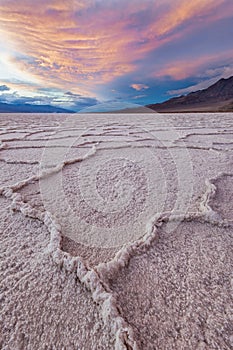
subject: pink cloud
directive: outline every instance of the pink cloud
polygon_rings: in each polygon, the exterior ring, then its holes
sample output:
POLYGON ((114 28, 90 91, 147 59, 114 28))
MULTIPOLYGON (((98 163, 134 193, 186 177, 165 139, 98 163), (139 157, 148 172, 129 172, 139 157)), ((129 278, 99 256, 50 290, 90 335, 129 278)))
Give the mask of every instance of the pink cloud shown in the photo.
MULTIPOLYGON (((17 54, 12 57, 12 62, 22 70, 37 78, 43 84, 71 89, 72 91, 90 93, 100 84, 106 83, 124 75, 137 71, 140 62, 152 51, 168 42, 187 34, 187 28, 177 31, 180 25, 186 24, 190 31, 195 24, 187 25, 195 18, 205 17, 208 22, 228 15, 224 5, 230 3, 226 0, 197 0, 190 2, 183 0, 160 0, 152 2, 148 0, 123 1, 113 2, 99 2, 92 0, 79 1, 67 0, 53 0, 36 2, 32 0, 9 0, 0 4, 0 35, 5 38, 11 47, 17 54), (218 14, 213 14, 215 9, 218 8, 218 14), (145 12, 146 19, 142 19, 145 12)), ((169 75, 177 79, 186 77, 202 63, 202 58, 198 62, 188 64, 185 68, 178 64, 162 67, 160 75, 169 75)), ((131 87, 138 91, 148 88, 142 84, 132 84, 131 87)))
POLYGON ((150 87, 144 84, 139 84, 133 83, 135 84, 131 84, 130 87, 131 87, 137 91, 139 91, 144 90, 149 88, 150 87))
MULTIPOLYGON (((153 78, 160 78, 168 76, 172 79, 176 80, 180 80, 185 79, 191 76, 202 77, 200 76, 210 77, 218 74, 214 74, 213 70, 212 70, 207 67, 218 65, 218 62, 226 62, 228 66, 229 64, 232 65, 233 59, 232 60, 233 54, 233 49, 226 52, 222 52, 214 54, 205 55, 198 57, 193 57, 193 60, 191 57, 184 59, 178 59, 163 65, 163 66, 158 68, 153 74, 153 78)), ((231 68, 227 69, 227 65, 224 70, 228 72, 228 76, 232 72, 231 68)))

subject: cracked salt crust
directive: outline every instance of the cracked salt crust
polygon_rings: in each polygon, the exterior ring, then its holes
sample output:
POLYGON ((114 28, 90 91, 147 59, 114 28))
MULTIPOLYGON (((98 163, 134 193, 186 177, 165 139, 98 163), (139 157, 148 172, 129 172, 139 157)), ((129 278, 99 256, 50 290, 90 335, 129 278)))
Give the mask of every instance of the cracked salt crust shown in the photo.
MULTIPOLYGON (((20 165, 24 171, 11 173, 9 182, 6 173, 16 166, 21 151, 6 153, 12 146, 17 147, 17 139, 21 144, 26 140, 39 137, 47 139, 49 134, 54 137, 61 124, 62 116, 40 115, 1 116, 3 138, 0 149, 7 167, 1 167, 2 177, 0 192, 1 211, 1 288, 0 301, 2 305, 0 343, 2 349, 45 349, 49 348, 64 349, 169 349, 173 348, 206 349, 230 349, 232 336, 230 319, 232 303, 230 276, 232 269, 232 235, 231 168, 232 154, 229 139, 233 132, 232 116, 221 114, 221 122, 218 114, 195 114, 162 116, 157 115, 134 117, 140 128, 145 127, 151 132, 157 130, 165 151, 161 164, 166 170, 169 190, 166 210, 151 216, 139 238, 120 247, 111 250, 84 247, 75 243, 64 244, 65 233, 59 220, 42 206, 38 184, 40 179, 83 161, 92 161, 100 146, 103 151, 105 146, 101 142, 107 134, 107 148, 112 147, 120 153, 119 140, 124 143, 126 136, 128 147, 145 148, 151 147, 162 155, 160 144, 147 139, 134 127, 129 127, 133 116, 99 116, 98 123, 106 125, 101 132, 93 126, 89 132, 92 139, 88 141, 87 127, 91 120, 82 116, 79 124, 84 137, 76 148, 85 144, 93 147, 78 156, 70 157, 60 165, 40 173, 28 172, 29 163, 20 165), (179 187, 174 166, 167 155, 173 149, 181 149, 185 146, 190 153, 193 164, 193 193, 185 214, 181 211, 172 212, 179 187), (171 122, 182 136, 169 140, 166 129, 171 122), (206 129, 208 146, 196 131, 206 129), (213 147, 216 134, 220 135, 221 147, 213 147), (218 161, 214 163, 213 151, 218 153, 218 161), (181 139, 187 136, 188 144, 183 144, 181 139), (200 154, 206 161, 198 163, 200 154), (205 126, 211 124, 211 132, 205 126), (139 134, 141 139, 135 143, 139 134)), ((67 135, 67 125, 60 135, 67 135)), ((30 150, 28 160, 34 160, 30 150)))

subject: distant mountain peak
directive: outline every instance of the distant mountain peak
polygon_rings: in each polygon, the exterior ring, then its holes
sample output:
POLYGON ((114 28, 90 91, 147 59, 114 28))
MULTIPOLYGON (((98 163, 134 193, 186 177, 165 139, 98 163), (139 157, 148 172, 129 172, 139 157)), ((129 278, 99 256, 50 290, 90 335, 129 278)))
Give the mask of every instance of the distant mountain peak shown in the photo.
POLYGON ((74 113, 73 111, 62 108, 49 105, 21 104, 13 104, 1 103, 0 101, 0 113, 74 113))
POLYGON ((212 85, 205 89, 192 92, 186 95, 183 95, 178 97, 174 97, 162 103, 152 104, 148 105, 147 107, 159 112, 193 112, 197 111, 204 112, 233 111, 233 76, 227 78, 222 78, 212 85))

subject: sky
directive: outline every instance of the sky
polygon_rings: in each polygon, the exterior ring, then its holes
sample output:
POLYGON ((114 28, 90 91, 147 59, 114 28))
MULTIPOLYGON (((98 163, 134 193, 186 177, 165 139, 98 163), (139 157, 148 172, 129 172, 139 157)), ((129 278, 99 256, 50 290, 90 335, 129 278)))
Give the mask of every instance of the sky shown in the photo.
POLYGON ((142 105, 164 101, 172 97, 205 88, 221 78, 233 76, 233 0, 52 0, 0 0, 0 102, 15 104, 48 104, 78 111, 86 110, 90 107, 95 108, 104 104, 108 106, 134 104, 142 105))

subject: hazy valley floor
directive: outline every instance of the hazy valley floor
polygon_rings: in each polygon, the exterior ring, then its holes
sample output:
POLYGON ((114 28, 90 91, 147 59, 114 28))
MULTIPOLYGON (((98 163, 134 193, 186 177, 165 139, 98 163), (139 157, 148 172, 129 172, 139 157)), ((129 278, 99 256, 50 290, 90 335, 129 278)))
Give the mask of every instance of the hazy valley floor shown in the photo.
POLYGON ((233 224, 233 113, 161 115, 153 114, 44 115, 0 114, 0 350, 22 349, 91 350, 97 349, 188 350, 230 350, 233 346, 233 275, 233 251, 232 246, 233 224))

